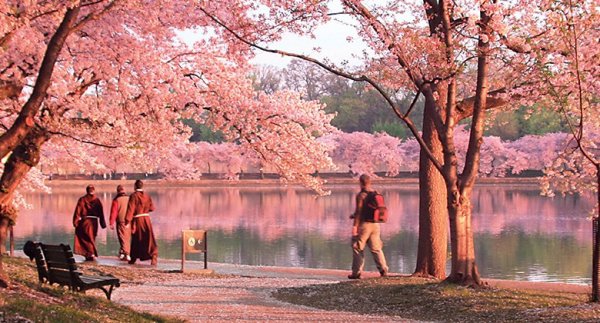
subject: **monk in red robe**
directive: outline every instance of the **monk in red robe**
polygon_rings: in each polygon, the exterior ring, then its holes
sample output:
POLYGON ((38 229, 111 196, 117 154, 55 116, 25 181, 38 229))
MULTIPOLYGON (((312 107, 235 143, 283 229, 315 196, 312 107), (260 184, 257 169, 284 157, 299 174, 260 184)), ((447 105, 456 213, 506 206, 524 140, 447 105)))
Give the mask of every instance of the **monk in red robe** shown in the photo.
POLYGON ((155 210, 151 197, 143 191, 143 181, 137 180, 134 185, 135 192, 131 194, 129 198, 126 216, 126 225, 131 224, 132 235, 130 255, 131 257, 130 264, 134 264, 138 258, 143 261, 150 259, 152 265, 157 265, 158 251, 158 247, 154 236, 153 229, 149 213, 155 210))
POLYGON ((130 255, 131 237, 131 226, 125 224, 125 220, 129 198, 126 194, 123 185, 117 185, 117 194, 112 202, 109 223, 111 230, 114 230, 116 226, 117 237, 120 245, 119 256, 119 260, 130 261, 131 259, 130 255))
POLYGON ((86 188, 86 194, 79 199, 76 206, 73 217, 73 225, 75 228, 75 232, 74 253, 84 256, 87 261, 93 261, 98 255, 95 243, 95 239, 98 231, 98 220, 102 229, 106 228, 106 224, 101 201, 95 196, 95 187, 89 184, 86 188))

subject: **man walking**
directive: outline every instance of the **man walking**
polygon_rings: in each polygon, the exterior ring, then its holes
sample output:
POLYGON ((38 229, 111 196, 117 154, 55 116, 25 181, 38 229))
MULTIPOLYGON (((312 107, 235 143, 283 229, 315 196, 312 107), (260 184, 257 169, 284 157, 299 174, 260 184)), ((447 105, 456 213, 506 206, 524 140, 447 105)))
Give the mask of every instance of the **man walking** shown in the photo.
POLYGON ((86 261, 93 261, 98 254, 95 244, 95 240, 98 230, 98 221, 100 221, 100 226, 104 229, 106 225, 101 201, 95 196, 95 187, 89 184, 86 188, 86 194, 79 199, 76 206, 73 217, 73 225, 75 228, 75 232, 74 253, 84 256, 86 261))
POLYGON ((364 250, 366 245, 368 245, 380 274, 383 277, 387 276, 388 268, 383 251, 383 243, 380 236, 380 224, 373 221, 372 217, 369 217, 368 208, 365 204, 365 201, 370 192, 375 192, 371 187, 371 179, 368 175, 364 174, 359 177, 359 181, 361 190, 356 196, 356 206, 355 211, 351 218, 353 218, 352 237, 353 258, 352 265, 352 273, 347 277, 350 279, 360 279, 364 266, 364 250))
POLYGON ((111 231, 115 229, 115 222, 116 226, 117 237, 120 245, 119 256, 119 260, 130 261, 131 259, 130 255, 131 235, 131 225, 127 224, 125 220, 129 198, 125 193, 124 187, 121 185, 117 185, 117 194, 112 202, 109 222, 111 231))
POLYGON ((155 210, 151 197, 143 191, 143 182, 137 179, 134 185, 135 192, 130 195, 127 208, 125 224, 127 225, 131 224, 131 248, 130 253, 131 259, 128 263, 134 264, 138 258, 143 261, 151 258, 151 265, 157 265, 158 249, 155 239, 149 213, 155 210))

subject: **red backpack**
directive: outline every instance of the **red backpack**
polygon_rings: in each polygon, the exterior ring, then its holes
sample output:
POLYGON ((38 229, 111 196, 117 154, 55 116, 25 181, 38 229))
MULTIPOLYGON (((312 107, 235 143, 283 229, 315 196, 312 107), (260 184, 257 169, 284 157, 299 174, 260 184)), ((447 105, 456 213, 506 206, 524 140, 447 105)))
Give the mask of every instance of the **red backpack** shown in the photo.
POLYGON ((366 222, 385 223, 388 219, 388 210, 385 204, 383 196, 379 192, 375 191, 370 191, 365 198, 363 204, 361 215, 362 220, 366 222))

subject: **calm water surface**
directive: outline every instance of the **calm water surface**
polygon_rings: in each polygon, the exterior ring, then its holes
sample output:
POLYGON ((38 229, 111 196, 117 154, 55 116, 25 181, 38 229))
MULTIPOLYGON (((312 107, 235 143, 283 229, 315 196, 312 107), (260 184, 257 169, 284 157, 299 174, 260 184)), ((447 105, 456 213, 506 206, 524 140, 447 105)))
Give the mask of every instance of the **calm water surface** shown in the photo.
MULTIPOLYGON (((146 190, 151 194, 157 209, 151 215, 159 245, 159 257, 180 259, 181 229, 208 229, 209 261, 238 264, 310 267, 317 268, 349 269, 351 260, 350 237, 351 223, 348 217, 353 210, 355 185, 332 186, 332 196, 316 198, 309 190, 297 187, 263 187, 255 188, 233 187, 152 187, 151 182, 146 190)), ((537 281, 554 281, 589 284, 591 275, 591 223, 586 217, 593 204, 593 199, 574 196, 548 198, 539 196, 539 190, 530 186, 487 185, 479 184, 473 196, 475 239, 478 266, 483 277, 537 281)), ((54 243, 73 243, 72 213, 77 200, 84 192, 85 183, 78 187, 55 187, 52 194, 27 194, 26 198, 34 208, 22 211, 15 229, 16 247, 20 248, 28 239, 54 243)), ((384 194, 392 219, 381 227, 385 245, 384 250, 392 272, 411 273, 415 269, 418 225, 418 194, 416 184, 377 186, 384 194)), ((100 230, 97 241, 100 255, 116 255, 118 247, 115 231, 100 230)), ((103 203, 107 220, 114 187, 97 186, 97 193, 103 203)), ((367 253, 366 270, 375 270, 371 256, 367 253)))

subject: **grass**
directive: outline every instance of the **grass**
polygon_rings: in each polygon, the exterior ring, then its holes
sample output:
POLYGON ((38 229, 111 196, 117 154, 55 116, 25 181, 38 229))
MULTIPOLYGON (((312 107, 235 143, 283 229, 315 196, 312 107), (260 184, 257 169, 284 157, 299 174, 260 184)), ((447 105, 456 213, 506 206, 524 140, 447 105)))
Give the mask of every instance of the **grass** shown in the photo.
MULTIPOLYGON (((590 303, 587 294, 563 292, 501 289, 488 287, 472 289, 420 278, 404 277, 366 279, 329 284, 277 289, 272 295, 281 301, 329 310, 390 316, 390 320, 408 319, 443 322, 600 322, 600 304, 590 303)), ((86 294, 74 293, 62 288, 45 285, 39 286, 34 263, 25 259, 3 257, 4 268, 12 279, 12 288, 0 290, 0 322, 182 322, 180 319, 137 312, 130 308, 106 300, 102 292, 93 290, 86 294)), ((126 267, 116 267, 85 264, 79 267, 89 274, 111 274, 118 277, 126 284, 139 284, 150 279, 158 283, 172 279, 198 279, 199 275, 164 273, 152 270, 133 270, 126 267)), ((229 276, 213 274, 209 277, 223 279, 225 284, 229 276)))
MULTIPOLYGON (((35 264, 24 259, 3 257, 4 268, 11 278, 12 282, 11 288, 2 290, 0 294, 0 322, 19 322, 28 320, 36 322, 152 322, 182 322, 182 320, 172 318, 137 312, 130 308, 107 300, 101 290, 97 293, 88 291, 89 295, 71 292, 63 288, 45 285, 39 286, 37 279, 37 272, 35 264)), ((125 279, 132 279, 136 273, 119 272, 119 277, 125 277, 125 279)), ((88 271, 100 273, 101 269, 90 267, 88 271)))
POLYGON ((383 279, 379 278, 333 284, 281 289, 273 293, 274 297, 282 301, 329 310, 346 311, 367 314, 386 315, 399 318, 443 322, 600 322, 600 304, 588 303, 588 295, 582 294, 540 291, 498 289, 486 287, 478 288, 467 288, 419 278, 403 277, 391 277, 383 279))

